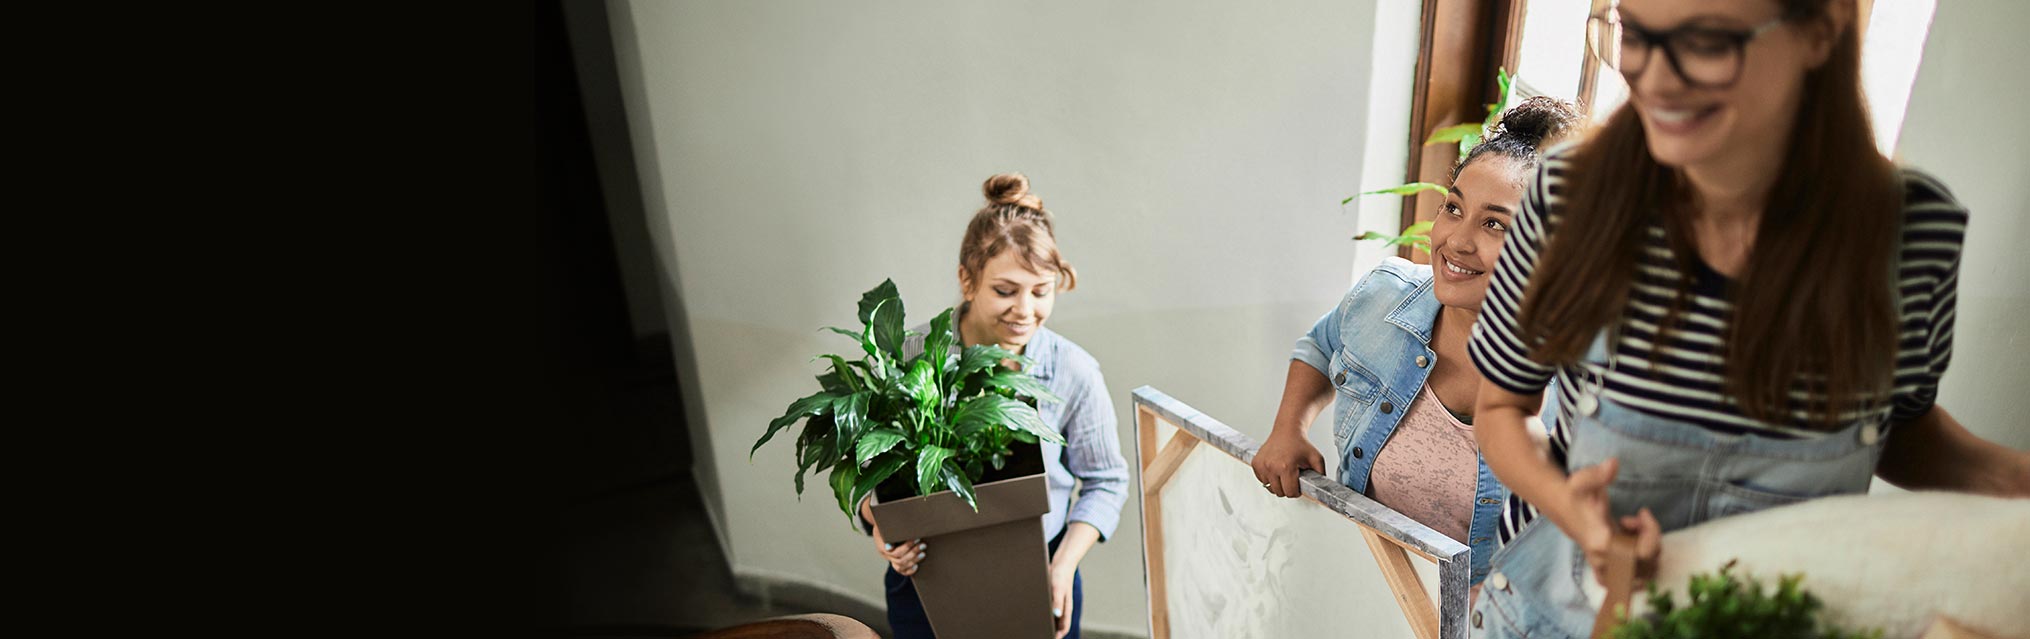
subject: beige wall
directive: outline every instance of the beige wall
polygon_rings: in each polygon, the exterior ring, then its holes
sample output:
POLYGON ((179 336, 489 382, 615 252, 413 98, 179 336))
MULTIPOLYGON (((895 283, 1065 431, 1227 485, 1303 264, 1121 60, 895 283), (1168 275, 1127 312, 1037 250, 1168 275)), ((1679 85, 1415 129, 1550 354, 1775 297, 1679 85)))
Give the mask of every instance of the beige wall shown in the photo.
MULTIPOLYGON (((878 603, 882 565, 818 483, 800 503, 791 492, 791 448, 776 442, 748 461, 747 449, 769 419, 813 387, 811 355, 852 348, 815 328, 852 322, 857 295, 886 276, 898 282, 916 323, 956 300, 956 244, 987 174, 1024 170, 1058 218, 1062 249, 1082 273, 1080 289, 1063 297, 1050 325, 1099 357, 1118 408, 1123 445, 1133 454, 1129 391, 1152 384, 1258 436, 1267 433, 1292 341, 1346 289, 1349 272, 1381 259, 1377 247, 1358 254, 1350 235, 1393 223, 1395 201, 1341 208, 1346 194, 1400 181, 1416 27, 1415 7, 1379 7, 1372 0, 1255 4, 1223 2, 1041 3, 621 2, 610 4, 618 63, 662 280, 680 344, 697 375, 687 394, 707 499, 738 575, 804 581, 878 603), (1376 85, 1393 97, 1370 104, 1376 85)), ((1088 556, 1087 625, 1143 633, 1145 610, 1137 503, 1129 502, 1117 537, 1088 556)), ((1376 601, 1377 614, 1396 614, 1390 601, 1376 601)))

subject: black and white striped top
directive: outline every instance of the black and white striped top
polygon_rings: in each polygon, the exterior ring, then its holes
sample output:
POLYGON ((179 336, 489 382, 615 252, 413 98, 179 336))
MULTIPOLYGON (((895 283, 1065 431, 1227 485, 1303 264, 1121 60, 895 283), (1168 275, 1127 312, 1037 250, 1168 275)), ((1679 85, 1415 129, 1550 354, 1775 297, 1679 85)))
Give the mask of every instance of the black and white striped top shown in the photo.
MULTIPOLYGON (((1794 411, 1788 424, 1751 420, 1723 390, 1724 351, 1720 337, 1731 316, 1726 279, 1694 255, 1688 260, 1697 270, 1684 279, 1660 220, 1651 225, 1613 349, 1618 363, 1604 378, 1603 394, 1614 402, 1657 416, 1692 423, 1715 431, 1787 438, 1816 437, 1803 410, 1794 411), (1683 281, 1693 286, 1667 342, 1656 344, 1656 331, 1683 281)), ((1888 416, 1892 424, 1918 418, 1930 409, 1951 354, 1958 270, 1968 213, 1939 182, 1924 173, 1904 169, 1906 199, 1899 268, 1901 328, 1896 374, 1890 403, 1847 415, 1848 420, 1888 416)), ((1581 388, 1599 387, 1603 380, 1570 365, 1548 365, 1528 359, 1516 322, 1522 296, 1546 240, 1545 215, 1556 228, 1567 161, 1561 150, 1547 154, 1502 249, 1468 351, 1482 375, 1504 388, 1520 394, 1540 393, 1555 375, 1558 381, 1557 416, 1549 434, 1552 460, 1562 466, 1569 441, 1567 429, 1581 388)), ((1512 495, 1505 507, 1498 537, 1505 544, 1537 515, 1532 507, 1512 495)))

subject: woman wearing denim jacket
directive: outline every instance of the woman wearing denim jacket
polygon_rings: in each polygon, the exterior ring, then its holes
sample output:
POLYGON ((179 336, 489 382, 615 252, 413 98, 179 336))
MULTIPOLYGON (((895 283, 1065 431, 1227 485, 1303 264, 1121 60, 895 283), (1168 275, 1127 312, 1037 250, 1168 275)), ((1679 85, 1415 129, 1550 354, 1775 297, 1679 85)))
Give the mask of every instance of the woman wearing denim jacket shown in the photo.
POLYGON ((1524 181, 1535 169, 1539 148, 1573 128, 1579 118, 1566 103, 1539 96, 1505 112, 1496 132, 1455 166, 1452 185, 1431 229, 1432 261, 1440 270, 1391 256, 1365 276, 1297 342, 1273 430, 1252 462, 1262 487, 1282 497, 1299 497, 1298 474, 1304 468, 1327 473, 1321 454, 1305 438, 1311 421, 1334 398, 1333 424, 1339 456, 1334 471, 1340 482, 1472 548, 1471 583, 1478 585, 1487 572, 1505 492, 1478 454, 1471 425, 1480 376, 1465 353, 1486 290, 1488 277, 1522 198, 1524 181))

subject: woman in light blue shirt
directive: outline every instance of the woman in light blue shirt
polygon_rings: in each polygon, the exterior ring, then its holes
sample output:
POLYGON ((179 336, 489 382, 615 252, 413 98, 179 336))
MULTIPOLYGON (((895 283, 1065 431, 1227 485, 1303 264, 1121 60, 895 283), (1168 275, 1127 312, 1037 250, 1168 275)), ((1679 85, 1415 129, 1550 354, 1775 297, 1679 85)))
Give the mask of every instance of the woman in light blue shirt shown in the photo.
MULTIPOLYGON (((1077 565, 1095 544, 1114 534, 1127 493, 1129 471, 1118 441, 1115 410, 1096 360, 1080 346, 1042 326, 1054 308, 1057 293, 1074 288, 1077 274, 1057 251, 1051 217, 1020 174, 991 176, 983 186, 989 204, 974 215, 961 246, 958 278, 964 297, 955 322, 962 345, 997 344, 1032 361, 1026 370, 1063 401, 1040 403, 1041 419, 1064 436, 1066 444, 1042 443, 1051 510, 1042 518, 1045 536, 1050 539, 1050 584, 1058 639, 1077 638, 1082 602, 1082 580, 1077 565)), ((897 639, 934 637, 910 577, 928 560, 928 548, 920 539, 891 544, 869 523, 878 551, 890 564, 886 577, 889 626, 897 639)), ((922 326, 903 344, 906 358, 923 351, 922 326)), ((863 501, 860 514, 868 523, 873 521, 869 504, 863 501)))

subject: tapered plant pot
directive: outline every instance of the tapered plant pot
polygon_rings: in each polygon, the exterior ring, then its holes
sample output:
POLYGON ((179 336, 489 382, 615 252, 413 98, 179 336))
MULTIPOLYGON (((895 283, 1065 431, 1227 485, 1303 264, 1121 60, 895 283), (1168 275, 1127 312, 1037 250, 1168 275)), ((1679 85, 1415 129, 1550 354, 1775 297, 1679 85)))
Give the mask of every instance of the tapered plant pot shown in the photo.
POLYGON ((990 473, 975 488, 978 513, 951 491, 890 500, 891 490, 879 491, 871 510, 885 538, 892 541, 920 539, 932 551, 911 578, 939 639, 1049 639, 1055 631, 1050 602, 1047 544, 1043 538, 1041 517, 1050 510, 1046 480, 1036 446, 1027 447, 1033 463, 1010 462, 1004 476, 1016 472, 1028 473, 1000 480, 990 473))

